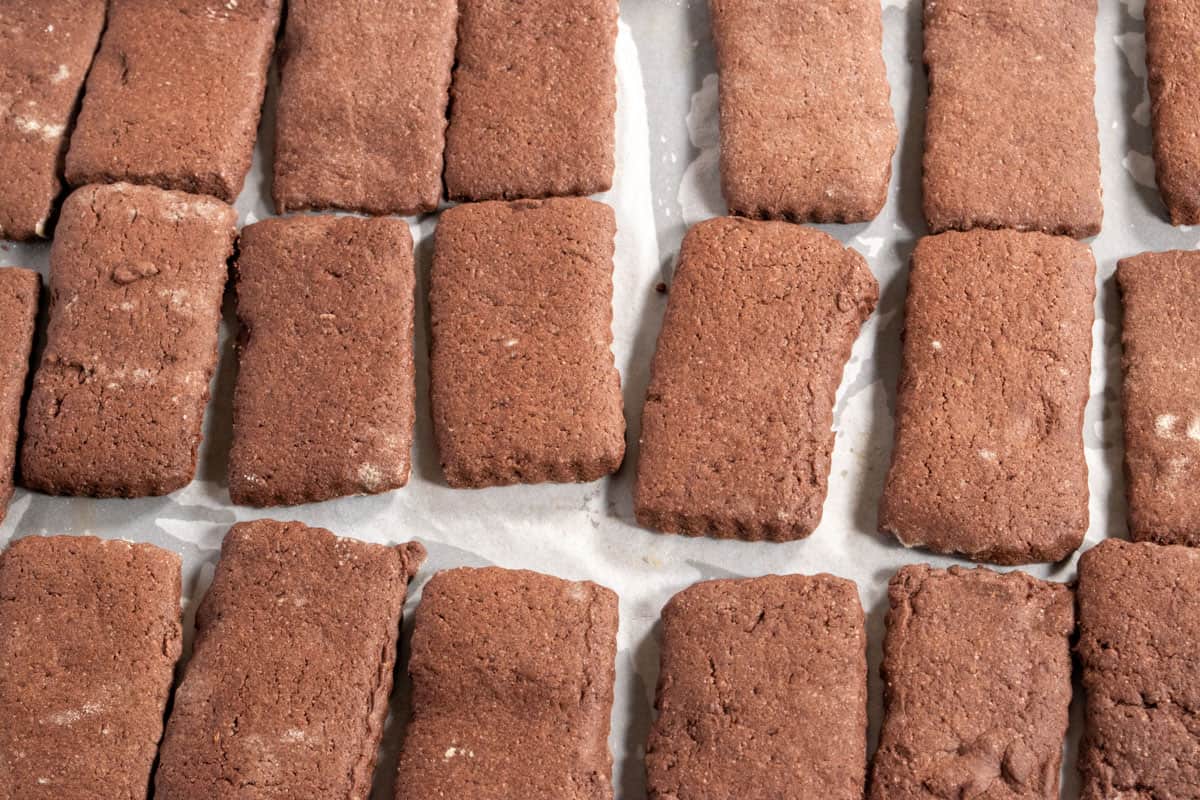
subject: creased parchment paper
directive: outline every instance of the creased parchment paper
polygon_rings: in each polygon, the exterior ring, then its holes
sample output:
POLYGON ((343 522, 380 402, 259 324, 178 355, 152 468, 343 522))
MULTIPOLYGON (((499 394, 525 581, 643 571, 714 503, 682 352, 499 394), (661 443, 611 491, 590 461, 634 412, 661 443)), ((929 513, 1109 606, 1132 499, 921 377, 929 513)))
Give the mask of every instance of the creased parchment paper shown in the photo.
MULTIPOLYGON (((597 483, 452 491, 441 480, 429 419, 426 290, 435 217, 412 220, 418 263, 417 361, 418 400, 413 479, 408 488, 383 495, 263 512, 230 506, 224 476, 235 365, 227 304, 219 370, 214 379, 198 481, 169 497, 143 500, 54 499, 19 490, 0 532, 0 544, 22 536, 54 533, 89 534, 151 542, 183 554, 186 625, 209 583, 222 537, 232 522, 264 516, 299 520, 369 541, 398 542, 417 537, 431 554, 413 589, 436 570, 455 566, 494 564, 598 581, 621 594, 621 626, 611 744, 618 798, 637 800, 645 795, 641 758, 658 670, 657 617, 670 595, 699 579, 792 572, 830 572, 856 580, 869 618, 872 748, 880 724, 881 690, 878 674, 888 578, 902 564, 926 561, 942 566, 956 561, 905 549, 875 532, 876 506, 889 458, 908 257, 923 228, 920 212, 920 165, 926 86, 921 68, 920 0, 883 0, 885 55, 901 135, 888 205, 872 224, 821 227, 866 255, 881 286, 880 307, 864 328, 846 368, 834 415, 837 437, 823 522, 809 540, 786 544, 723 542, 660 535, 639 529, 632 520, 631 487, 641 410, 649 366, 666 299, 654 286, 668 280, 686 226, 724 212, 718 181, 717 79, 705 0, 624 0, 617 51, 619 96, 615 189, 601 198, 613 206, 618 217, 614 309, 615 358, 622 374, 630 445, 624 468, 615 478, 597 483)), ((1097 109, 1101 139, 1105 209, 1104 232, 1092 242, 1099 267, 1091 390, 1083 434, 1090 474, 1091 524, 1085 548, 1104 537, 1125 535, 1119 416, 1119 314, 1112 276, 1118 258, 1144 250, 1198 247, 1200 231, 1168 226, 1154 183, 1145 76, 1142 0, 1102 3, 1097 28, 1097 109)), ((252 174, 237 205, 243 225, 267 216, 274 93, 270 94, 252 174)), ((377 798, 389 798, 401 724, 388 726, 377 776, 377 798)), ((0 245, 0 263, 46 269, 49 245, 0 245)), ((1064 798, 1078 797, 1074 758, 1081 720, 1077 695, 1064 768, 1064 798)), ((1039 577, 1072 580, 1075 560, 1028 570, 1039 577)), ((393 708, 404 719, 408 688, 402 670, 393 708)))

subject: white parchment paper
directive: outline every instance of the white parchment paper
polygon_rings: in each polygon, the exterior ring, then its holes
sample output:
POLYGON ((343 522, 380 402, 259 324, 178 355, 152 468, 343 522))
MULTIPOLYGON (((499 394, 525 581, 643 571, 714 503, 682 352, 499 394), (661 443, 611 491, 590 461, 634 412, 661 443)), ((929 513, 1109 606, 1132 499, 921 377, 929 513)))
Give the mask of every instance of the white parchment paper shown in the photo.
MULTIPOLYGON (((883 0, 886 59, 901 136, 887 208, 870 224, 821 227, 866 255, 881 286, 880 304, 853 349, 836 405, 837 440, 823 522, 809 540, 789 544, 722 542, 660 535, 639 529, 632 519, 631 484, 648 369, 666 300, 654 287, 669 276, 686 226, 725 212, 718 181, 717 79, 705 0, 624 0, 617 51, 619 96, 615 189, 600 198, 614 206, 618 220, 614 308, 614 353, 623 378, 630 445, 624 468, 614 478, 587 485, 547 485, 456 492, 442 482, 429 423, 426 292, 434 217, 414 219, 419 289, 417 332, 418 406, 413 478, 408 488, 388 494, 264 512, 231 506, 224 479, 235 363, 227 313, 198 480, 170 497, 139 500, 54 499, 19 490, 0 532, 0 544, 27 535, 70 533, 148 541, 182 554, 185 565, 184 585, 187 626, 211 578, 222 536, 234 521, 266 516, 328 527, 340 534, 378 542, 423 541, 431 555, 414 586, 413 607, 423 581, 436 570, 455 566, 494 564, 601 582, 621 595, 620 651, 611 743, 618 798, 637 800, 645 796, 641 759, 658 667, 657 617, 671 594, 700 579, 793 572, 830 572, 856 580, 869 618, 872 748, 880 721, 881 691, 878 675, 888 577, 902 564, 927 561, 943 566, 956 561, 903 548, 875 532, 876 508, 890 453, 908 255, 923 229, 920 211, 920 165, 926 86, 921 68, 920 0, 883 0)), ((1197 248, 1200 231, 1168 226, 1154 183, 1145 77, 1142 0, 1102 3, 1097 29, 1097 112, 1100 126, 1105 206, 1104 232, 1092 242, 1099 266, 1091 393, 1083 435, 1090 473, 1091 523, 1085 548, 1106 536, 1125 535, 1119 412, 1119 317, 1112 275, 1118 258, 1148 249, 1197 248)), ((269 98, 252 175, 237 205, 243 225, 268 216, 273 93, 269 98)), ((377 798, 389 798, 401 724, 389 724, 377 777, 377 798)), ((49 245, 0 245, 0 263, 46 269, 49 245)), ((1077 696, 1064 769, 1064 797, 1078 797, 1073 755, 1080 727, 1077 696)), ((1037 576, 1069 581, 1075 575, 1074 561, 1029 569, 1037 576)), ((402 669, 393 707, 403 721, 408 692, 402 669)))

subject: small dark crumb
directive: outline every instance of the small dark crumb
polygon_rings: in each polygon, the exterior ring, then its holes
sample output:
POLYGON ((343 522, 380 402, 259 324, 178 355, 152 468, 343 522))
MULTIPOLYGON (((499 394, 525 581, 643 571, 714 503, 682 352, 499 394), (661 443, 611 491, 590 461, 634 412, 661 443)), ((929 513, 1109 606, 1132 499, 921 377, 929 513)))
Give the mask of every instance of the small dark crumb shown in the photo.
POLYGON ((659 281, 655 287, 655 291, 661 294, 666 294, 668 288, 666 283, 659 281))

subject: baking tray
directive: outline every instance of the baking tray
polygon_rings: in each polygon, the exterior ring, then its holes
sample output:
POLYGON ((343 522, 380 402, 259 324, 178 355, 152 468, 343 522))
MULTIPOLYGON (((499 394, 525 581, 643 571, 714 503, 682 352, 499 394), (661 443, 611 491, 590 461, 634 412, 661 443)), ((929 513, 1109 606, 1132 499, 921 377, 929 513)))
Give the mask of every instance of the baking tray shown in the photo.
MULTIPOLYGON (((921 59, 920 0, 883 0, 884 50, 900 137, 887 206, 870 224, 819 226, 866 256, 881 286, 881 302, 856 342, 838 395, 835 414, 836 444, 822 525, 805 541, 781 544, 691 539, 643 531, 634 523, 631 497, 641 411, 652 353, 667 298, 655 288, 670 279, 676 253, 688 225, 724 213, 718 177, 717 82, 706 0, 624 0, 618 42, 617 167, 613 190, 599 198, 615 207, 618 224, 614 285, 614 353, 622 375, 630 444, 624 468, 612 479, 590 484, 450 490, 441 479, 429 416, 426 293, 435 217, 411 219, 417 254, 417 417, 412 481, 407 488, 383 495, 264 511, 231 506, 224 480, 235 364, 228 301, 197 481, 168 497, 136 500, 55 499, 18 490, 0 533, 0 544, 29 534, 72 533, 150 542, 183 555, 186 630, 212 575, 222 537, 233 522, 261 517, 299 520, 372 542, 421 540, 430 552, 408 605, 410 614, 424 579, 440 568, 494 564, 601 582, 620 593, 621 619, 612 741, 617 798, 639 800, 645 796, 642 758, 658 669, 657 619, 670 595, 698 580, 790 572, 829 572, 856 580, 868 618, 872 749, 881 719, 881 686, 878 676, 888 579, 902 564, 922 562, 944 565, 965 562, 905 549, 876 532, 876 507, 889 461, 908 257, 922 229, 920 171, 926 88, 921 59)), ((1097 91, 1105 212, 1103 232, 1091 242, 1099 265, 1091 381, 1083 435, 1089 472, 1091 523, 1084 548, 1125 532, 1119 405, 1119 310, 1112 276, 1118 258, 1146 250, 1198 247, 1200 231, 1170 227, 1154 184, 1145 75, 1142 0, 1102 1, 1096 32, 1097 91)), ((271 89, 248 186, 236 203, 242 225, 269 216, 269 171, 275 94, 271 89)), ((389 799, 401 725, 389 721, 376 780, 376 797, 389 799)), ((0 245, 0 264, 32 266, 46 274, 49 245, 0 245)), ((1079 796, 1074 761, 1080 726, 1078 686, 1064 766, 1064 798, 1079 796)), ((1026 569, 1038 577, 1071 581, 1075 559, 1026 569)), ((401 668, 393 706, 398 720, 406 717, 407 681, 401 668)))

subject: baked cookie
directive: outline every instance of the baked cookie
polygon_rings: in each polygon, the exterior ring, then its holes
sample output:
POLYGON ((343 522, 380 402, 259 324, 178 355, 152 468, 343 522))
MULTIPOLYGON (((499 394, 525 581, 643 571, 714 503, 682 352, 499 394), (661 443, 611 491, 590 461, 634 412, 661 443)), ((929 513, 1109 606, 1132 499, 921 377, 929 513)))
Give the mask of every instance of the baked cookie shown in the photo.
POLYGON ((291 505, 350 495, 379 493, 406 485, 409 476, 414 419, 413 311, 414 307, 413 243, 405 220, 324 216, 301 216, 261 221, 242 229, 236 271, 237 306, 240 323, 238 375, 233 404, 233 437, 229 458, 229 492, 234 503, 262 506, 291 505))
POLYGON ((0 796, 6 800, 63 800, 78 798, 114 798, 146 800, 175 668, 182 650, 180 557, 151 545, 90 537, 30 536, 12 543, 0 557, 0 758, 0 796))
POLYGON ((685 237, 655 355, 644 414, 634 504, 640 524, 666 532, 750 539, 792 540, 809 535, 821 518, 834 439, 833 406, 842 371, 860 327, 874 307, 879 289, 863 257, 822 232, 788 223, 719 218, 696 224, 685 237))
POLYGON ((855 583, 828 575, 785 575, 742 580, 716 580, 696 584, 674 596, 663 610, 661 663, 656 704, 658 713, 646 749, 649 800, 699 800, 703 798, 825 798, 829 800, 862 800, 866 767, 867 697, 866 638, 863 613, 855 583))
POLYGON ((1200 784, 1200 764, 1194 727, 1197 689, 1200 685, 1200 551, 1182 546, 1164 546, 1107 539, 1080 558, 1078 583, 1079 635, 1077 649, 1085 692, 1084 729, 1078 760, 1082 781, 1081 800, 1107 800, 1120 797, 1195 798, 1200 784))
POLYGON ((801 0, 709 0, 719 73, 720 159, 722 189, 730 213, 757 218, 781 218, 799 222, 862 222, 876 217, 886 201, 898 134, 889 99, 890 90, 882 54, 881 8, 878 0, 827 0, 818 4, 801 0))
POLYGON ((975 230, 967 233, 952 232, 920 239, 912 256, 900 380, 897 397, 894 456, 883 494, 879 520, 880 529, 895 534, 902 543, 1001 564, 1059 561, 1078 549, 1088 526, 1088 485, 1082 438, 1083 414, 1088 399, 1096 266, 1089 247, 1066 237, 1010 231, 975 230))
POLYGON ((23 485, 50 494, 133 497, 167 494, 189 484, 195 473, 203 418, 217 356, 218 330, 228 259, 234 250, 236 214, 231 206, 208 197, 125 183, 77 189, 64 203, 50 258, 50 314, 46 346, 36 372, 26 414, 21 469, 23 485))
POLYGON ((1102 217, 1098 127, 1094 108, 1096 0, 924 0, 924 56, 929 86, 926 118, 923 186, 925 219, 931 232, 979 227, 1033 230, 1081 238, 1099 233, 1102 217))
POLYGON ((231 203, 239 196, 251 162, 283 0, 111 0, 105 32, 87 83, 83 103, 66 158, 66 179, 72 186, 123 181, 210 195, 231 203))
POLYGON ((466 568, 439 572, 425 585, 414 623, 409 670, 412 680, 412 712, 399 761, 395 798, 487 798, 491 800, 528 800, 532 798, 612 799, 612 760, 608 747, 618 624, 617 595, 592 582, 572 582, 533 572, 466 568))
POLYGON ((616 471, 624 456, 624 423, 620 383, 612 352, 612 280, 615 220, 611 207, 586 199, 553 199, 544 201, 494 202, 457 206, 441 214, 436 233, 430 289, 431 334, 431 395, 434 432, 446 481, 456 488, 520 483, 591 481, 616 471))
POLYGON ((370 791, 377 749, 388 707, 401 616, 409 582, 424 559, 424 548, 414 543, 392 547, 337 537, 327 530, 269 520, 236 524, 226 535, 212 583, 197 612, 194 650, 174 699, 155 777, 155 797, 167 800, 232 800, 244 798, 341 798, 365 800, 370 791))
POLYGON ((277 213, 306 209, 348 209, 373 214, 416 214, 436 210, 442 191, 443 154, 448 96, 455 51, 457 0, 289 0, 281 54, 280 93, 276 114, 273 197, 277 213))

